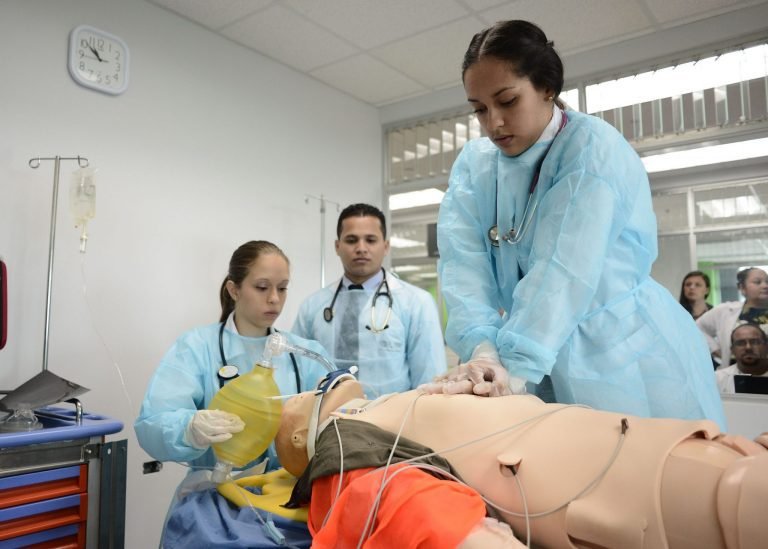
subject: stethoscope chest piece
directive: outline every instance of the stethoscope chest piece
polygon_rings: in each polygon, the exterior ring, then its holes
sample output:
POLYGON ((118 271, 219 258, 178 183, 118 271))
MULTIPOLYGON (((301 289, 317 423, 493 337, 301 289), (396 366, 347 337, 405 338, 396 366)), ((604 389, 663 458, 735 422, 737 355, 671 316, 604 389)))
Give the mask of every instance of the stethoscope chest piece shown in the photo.
POLYGON ((331 322, 333 318, 333 311, 331 307, 327 307, 323 309, 323 317, 326 322, 331 322))
MULTIPOLYGON (((499 238, 498 225, 493 225, 488 231, 488 237, 493 247, 499 247, 501 239, 512 244, 516 244, 520 241, 522 237, 522 232, 521 237, 517 238, 517 232, 513 227, 506 233, 499 238)), ((526 214, 527 212, 527 206, 526 208, 526 214)))
POLYGON ((217 375, 221 381, 228 381, 233 379, 239 376, 239 370, 237 366, 229 365, 223 365, 218 369, 217 375))
POLYGON ((488 237, 490 241, 492 246, 499 247, 499 243, 498 226, 494 224, 488 231, 488 237))

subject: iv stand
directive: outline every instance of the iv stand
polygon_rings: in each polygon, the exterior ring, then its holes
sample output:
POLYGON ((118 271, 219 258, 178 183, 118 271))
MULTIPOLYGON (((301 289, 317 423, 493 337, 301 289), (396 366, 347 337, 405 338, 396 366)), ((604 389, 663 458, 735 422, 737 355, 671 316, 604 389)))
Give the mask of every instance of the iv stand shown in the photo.
POLYGON ((79 156, 73 157, 35 157, 29 160, 28 164, 33 169, 37 169, 40 165, 41 161, 54 161, 53 193, 49 242, 48 268, 46 296, 46 307, 45 326, 43 350, 43 360, 42 371, 48 370, 48 350, 50 326, 51 296, 55 238, 60 166, 61 161, 71 161, 76 160, 80 168, 86 168, 89 164, 87 158, 79 156))
POLYGON ((311 195, 305 195, 305 203, 308 204, 310 199, 317 200, 320 202, 321 225, 320 228, 320 286, 321 288, 325 287, 325 224, 326 202, 329 202, 336 205, 337 213, 339 210, 339 203, 327 200, 322 193, 319 198, 311 195))

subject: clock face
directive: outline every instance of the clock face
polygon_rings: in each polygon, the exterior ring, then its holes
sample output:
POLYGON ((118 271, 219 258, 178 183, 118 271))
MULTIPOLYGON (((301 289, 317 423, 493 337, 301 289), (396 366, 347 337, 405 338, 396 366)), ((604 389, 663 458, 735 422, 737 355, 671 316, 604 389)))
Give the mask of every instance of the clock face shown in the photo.
POLYGON ((70 36, 69 59, 68 67, 71 75, 75 81, 81 85, 111 94, 119 94, 126 91, 128 83, 128 73, 129 51, 127 45, 119 38, 107 32, 85 25, 74 28, 70 36))

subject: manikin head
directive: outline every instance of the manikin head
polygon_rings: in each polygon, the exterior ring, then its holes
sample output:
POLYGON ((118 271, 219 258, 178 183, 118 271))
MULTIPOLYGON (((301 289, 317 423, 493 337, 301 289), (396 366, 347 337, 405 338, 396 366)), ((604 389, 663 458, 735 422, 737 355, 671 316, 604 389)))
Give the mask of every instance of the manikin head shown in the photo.
MULTIPOLYGON (((311 420, 316 399, 321 397, 313 391, 307 391, 300 394, 286 401, 283 406, 279 429, 275 439, 275 448, 281 464, 288 472, 295 476, 300 476, 307 467, 309 460, 307 451, 311 420)), ((365 397, 361 385, 356 380, 347 379, 340 382, 323 395, 318 418, 318 423, 325 421, 332 412, 351 400, 365 397)))

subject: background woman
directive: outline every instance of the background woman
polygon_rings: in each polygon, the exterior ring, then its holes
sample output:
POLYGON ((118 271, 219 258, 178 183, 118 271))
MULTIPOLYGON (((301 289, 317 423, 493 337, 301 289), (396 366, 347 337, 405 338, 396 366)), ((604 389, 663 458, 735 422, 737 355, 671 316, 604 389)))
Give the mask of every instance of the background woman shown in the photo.
POLYGON ((643 416, 713 419, 724 427, 724 417, 707 350, 692 321, 665 289, 650 278, 650 268, 657 254, 657 234, 647 174, 635 151, 614 128, 594 116, 564 110, 557 100, 563 84, 562 62, 542 30, 526 21, 504 21, 473 36, 463 62, 463 80, 467 97, 487 137, 467 142, 455 163, 438 218, 439 272, 449 316, 445 339, 466 363, 448 375, 445 391, 490 394, 524 391, 526 382, 537 384, 550 373, 557 401, 643 416))
POLYGON ((701 271, 692 271, 687 274, 682 281, 679 302, 692 316, 694 320, 698 318, 713 307, 706 301, 709 295, 711 286, 709 276, 701 271))
POLYGON ((751 267, 737 272, 737 286, 746 301, 736 301, 723 303, 713 308, 697 319, 696 324, 705 336, 714 360, 721 365, 717 368, 730 366, 731 358, 731 352, 730 341, 732 332, 739 322, 749 322, 760 325, 764 331, 768 331, 768 274, 760 268, 751 267))
MULTIPOLYGON (((243 428, 243 422, 235 415, 223 411, 206 409, 214 395, 235 372, 221 371, 224 361, 241 375, 249 372, 262 357, 267 338, 285 303, 289 278, 289 260, 278 247, 267 241, 250 241, 239 247, 232 255, 228 273, 220 288, 221 314, 219 322, 194 329, 182 335, 165 355, 150 381, 135 428, 139 443, 148 454, 160 461, 188 462, 191 471, 176 493, 181 496, 190 487, 199 486, 216 461, 210 444, 224 441, 243 428)), ((202 540, 199 536, 217 533, 225 537, 239 526, 236 521, 209 527, 205 520, 220 520, 218 513, 199 513, 199 509, 216 502, 202 501, 186 508, 195 515, 180 517, 173 511, 180 498, 175 498, 169 515, 187 526, 180 530, 164 529, 163 547, 189 547, 202 540)), ((272 359, 275 380, 282 395, 314 389, 327 372, 322 365, 301 356, 283 354, 272 359)), ((327 353, 319 344, 282 331, 291 344, 304 347, 328 357, 327 353)), ((267 452, 270 461, 268 468, 280 466, 271 447, 267 452)), ((209 546, 225 547, 223 540, 208 540, 209 546)), ((206 492, 213 498, 218 497, 213 490, 206 492)), ((253 464, 266 457, 260 456, 253 464)), ((255 523, 251 515, 248 521, 255 523)))

